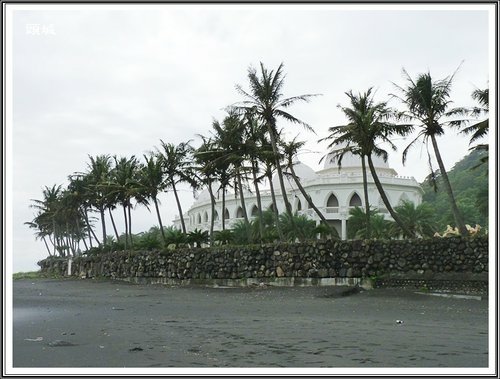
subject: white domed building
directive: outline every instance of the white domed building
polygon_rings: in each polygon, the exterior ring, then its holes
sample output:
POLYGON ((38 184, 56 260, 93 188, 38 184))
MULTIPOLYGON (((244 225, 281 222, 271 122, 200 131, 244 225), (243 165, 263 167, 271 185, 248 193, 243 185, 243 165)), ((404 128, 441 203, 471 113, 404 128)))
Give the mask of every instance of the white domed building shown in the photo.
MULTIPOLYGON (((343 239, 347 239, 347 221, 350 209, 356 206, 364 207, 363 177, 360 157, 350 154, 345 154, 342 160, 340 169, 330 153, 326 158, 323 169, 315 172, 312 168, 298 161, 294 163, 294 170, 305 190, 309 195, 315 205, 343 239)), ((423 192, 418 182, 412 177, 406 177, 398 176, 395 170, 389 167, 388 163, 377 157, 371 157, 385 192, 392 206, 396 206, 404 200, 408 200, 417 205, 421 204, 423 192)), ((216 198, 214 230, 222 230, 221 216, 225 215, 225 227, 230 228, 234 223, 243 219, 240 197, 232 192, 226 192, 225 210, 222 210, 222 194, 217 195, 218 184, 213 184, 214 194, 216 198)), ((211 204, 208 190, 204 190, 199 195, 197 199, 184 216, 187 232, 197 229, 210 230, 211 204)), ((285 177, 285 185, 288 198, 294 212, 305 215, 319 224, 320 218, 312 208, 308 209, 306 200, 292 179, 285 177)), ((372 177, 367 166, 368 196, 370 205, 377 208, 387 219, 392 219, 385 206, 379 194, 372 177)), ((255 193, 246 191, 245 196, 248 218, 258 217, 258 211, 255 193)), ((279 213, 285 212, 285 207, 281 193, 278 176, 274 176, 273 183, 279 213)), ((272 209, 272 199, 269 187, 260 190, 263 210, 272 209)), ((177 216, 174 222, 174 226, 180 228, 180 220, 177 216)))

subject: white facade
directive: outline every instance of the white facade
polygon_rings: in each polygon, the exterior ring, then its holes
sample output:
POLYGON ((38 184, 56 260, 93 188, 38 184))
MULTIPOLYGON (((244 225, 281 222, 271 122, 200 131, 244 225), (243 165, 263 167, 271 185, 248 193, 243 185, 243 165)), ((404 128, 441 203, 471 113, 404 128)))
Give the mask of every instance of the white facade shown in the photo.
MULTIPOLYGON (((347 220, 349 216, 349 209, 355 206, 364 206, 363 178, 360 157, 346 154, 342 160, 340 170, 336 162, 327 157, 323 169, 316 172, 306 165, 299 162, 295 162, 294 169, 304 188, 314 203, 331 225, 335 227, 342 239, 346 239, 347 233, 347 220)), ((373 158, 379 179, 392 206, 396 206, 403 200, 409 200, 417 205, 421 204, 423 191, 417 181, 412 177, 401 177, 381 159, 373 158)), ((208 190, 201 192, 196 201, 184 215, 187 232, 197 229, 209 230, 211 217, 211 204, 208 190)), ((225 213, 222 208, 222 196, 216 194, 215 217, 214 231, 222 229, 221 216, 226 213, 225 227, 230 228, 236 222, 243 219, 240 197, 228 192, 225 200, 225 213)), ((305 215, 318 223, 320 219, 313 209, 307 209, 307 202, 291 178, 284 181, 289 202, 292 206, 292 210, 305 215)), ((367 173, 369 205, 377 208, 385 217, 391 218, 380 196, 370 173, 367 173)), ((256 196, 253 191, 244 193, 248 217, 254 217, 258 215, 256 196)), ((274 177, 273 184, 279 213, 285 212, 285 207, 281 194, 278 177, 274 177)), ((260 189, 263 210, 270 209, 272 202, 270 189, 260 189)), ((180 220, 177 216, 174 222, 174 226, 180 229, 180 220)))

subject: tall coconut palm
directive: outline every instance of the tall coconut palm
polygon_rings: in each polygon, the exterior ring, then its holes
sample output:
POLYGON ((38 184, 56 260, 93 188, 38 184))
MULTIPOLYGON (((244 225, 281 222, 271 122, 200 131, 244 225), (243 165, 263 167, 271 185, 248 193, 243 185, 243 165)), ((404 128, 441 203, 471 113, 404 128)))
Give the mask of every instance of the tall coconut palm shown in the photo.
POLYGON ((331 228, 323 214, 316 206, 312 200, 310 196, 305 190, 301 183, 300 179, 296 173, 294 167, 294 160, 299 150, 305 145, 305 141, 297 141, 295 137, 293 140, 287 143, 285 142, 282 143, 284 156, 285 156, 286 166, 288 170, 299 190, 306 200, 308 204, 316 213, 324 225, 331 231, 331 228))
POLYGON ((114 156, 115 165, 111 174, 111 180, 107 184, 111 190, 111 194, 116 197, 117 201, 121 204, 123 208, 125 227, 125 247, 132 246, 132 222, 131 217, 132 199, 137 196, 140 185, 138 176, 139 168, 139 162, 135 156, 118 158, 114 156))
POLYGON ((245 159, 248 155, 248 147, 245 142, 244 138, 245 132, 245 125, 236 113, 230 110, 221 124, 215 119, 213 123, 214 137, 216 148, 214 151, 216 154, 215 162, 224 165, 229 164, 232 169, 233 177, 235 181, 235 195, 239 193, 244 222, 246 226, 246 230, 250 230, 249 225, 249 221, 246 206, 243 182, 246 178, 246 173, 247 169, 244 165, 245 159))
POLYGON ((192 141, 182 142, 177 145, 160 140, 161 147, 156 149, 158 153, 162 155, 162 159, 165 188, 170 188, 173 190, 176 201, 182 228, 182 232, 186 235, 186 228, 182 208, 178 194, 177 184, 185 182, 191 184, 193 181, 192 155, 194 150, 190 143, 192 141))
POLYGON ((196 164, 195 174, 197 175, 199 184, 207 186, 211 202, 211 212, 209 236, 210 244, 213 247, 214 239, 215 209, 216 202, 213 190, 213 184, 217 179, 217 173, 216 164, 213 158, 213 151, 215 148, 212 139, 200 135, 203 141, 201 146, 194 152, 194 156, 196 164))
POLYGON ((106 233, 105 210, 108 204, 108 191, 109 189, 106 184, 109 183, 111 167, 111 157, 108 155, 100 155, 93 157, 89 155, 90 163, 88 163, 87 182, 90 194, 90 202, 94 208, 98 210, 100 214, 100 218, 102 226, 102 244, 106 246, 106 233))
MULTIPOLYGON (((347 152, 361 157, 365 203, 365 216, 367 220, 367 227, 370 228, 370 210, 368 199, 366 167, 365 158, 376 187, 385 206, 394 220, 404 230, 407 229, 394 210, 385 192, 378 176, 372 160, 372 155, 382 157, 386 162, 389 154, 378 145, 379 141, 388 144, 394 151, 396 148, 390 139, 396 135, 404 136, 410 133, 412 129, 412 125, 399 125, 388 121, 393 118, 397 118, 397 113, 387 106, 386 102, 375 103, 372 94, 372 87, 364 93, 355 95, 350 91, 346 93, 350 101, 350 107, 339 107, 350 122, 346 125, 338 126, 329 128, 330 135, 322 140, 331 140, 330 148, 338 146, 333 152, 334 156, 337 160, 340 168, 342 158, 347 152)), ((370 234, 369 228, 366 234, 370 234)))
MULTIPOLYGON (((466 236, 468 233, 461 213, 457 206, 455 198, 437 142, 437 137, 444 135, 445 131, 444 126, 459 126, 464 121, 450 118, 466 114, 467 110, 463 108, 450 108, 451 101, 450 96, 452 82, 456 73, 441 80, 434 80, 430 73, 419 74, 414 81, 403 68, 403 73, 406 79, 407 83, 405 87, 394 84, 401 93, 401 95, 392 95, 403 102, 407 109, 404 113, 406 117, 417 122, 420 130, 417 136, 407 147, 403 153, 403 163, 405 162, 407 153, 414 143, 422 137, 425 144, 427 145, 430 139, 443 181, 444 188, 449 198, 450 204, 454 218, 461 235, 466 236)), ((431 167, 431 172, 435 171, 431 167)))
MULTIPOLYGON (((470 110, 470 114, 474 117, 479 117, 487 115, 489 112, 489 89, 487 88, 483 90, 477 88, 472 94, 472 98, 478 102, 479 106, 474 107, 470 110)), ((469 146, 470 145, 479 139, 486 136, 489 130, 489 120, 487 117, 486 119, 463 128, 460 133, 467 135, 471 135, 469 146)), ((488 151, 488 144, 484 144, 484 143, 471 147, 471 150, 481 150, 488 151)), ((488 154, 481 158, 481 164, 488 161, 488 154)))
POLYGON ((150 156, 144 155, 145 163, 140 172, 140 184, 144 195, 152 200, 154 204, 159 224, 160 231, 162 236, 163 242, 166 243, 166 238, 160 213, 158 195, 164 188, 164 178, 163 169, 162 156, 157 154, 152 153, 148 155, 150 156))
POLYGON ((246 99, 235 107, 246 112, 250 111, 260 118, 267 128, 274 155, 282 195, 286 210, 290 219, 293 220, 292 208, 287 198, 283 175, 280 163, 279 144, 280 137, 277 124, 277 119, 281 118, 291 123, 300 125, 309 131, 313 131, 310 125, 297 118, 286 111, 290 106, 300 101, 308 102, 315 94, 302 95, 285 98, 282 93, 284 84, 283 62, 281 63, 275 72, 267 70, 261 61, 260 66, 260 76, 255 68, 251 67, 248 70, 248 77, 250 89, 247 93, 240 85, 236 86, 237 91, 246 99))
POLYGON ((93 240, 94 238, 99 245, 99 240, 95 234, 92 224, 90 220, 89 213, 91 209, 91 198, 92 192, 88 184, 88 174, 78 173, 74 173, 68 177, 69 182, 68 189, 77 200, 80 204, 82 215, 84 219, 85 223, 85 230, 87 231, 90 248, 94 247, 93 246, 93 240))

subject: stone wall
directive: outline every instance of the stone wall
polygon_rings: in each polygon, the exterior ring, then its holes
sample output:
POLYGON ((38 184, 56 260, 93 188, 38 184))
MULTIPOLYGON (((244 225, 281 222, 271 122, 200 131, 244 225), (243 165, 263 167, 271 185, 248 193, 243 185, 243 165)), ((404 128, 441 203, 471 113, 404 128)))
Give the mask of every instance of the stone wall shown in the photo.
MULTIPOLYGON (((137 281, 141 278, 165 282, 173 280, 182 281, 232 280, 259 279, 264 282, 277 278, 358 278, 424 280, 472 280, 487 281, 488 265, 488 237, 463 238, 460 237, 385 241, 380 240, 352 241, 313 241, 305 243, 186 249, 171 251, 133 252, 114 252, 100 255, 75 257, 72 262, 71 275, 81 277, 105 277, 137 281)), ((48 258, 38 263, 44 272, 62 275, 67 273, 67 260, 62 258, 48 258)))

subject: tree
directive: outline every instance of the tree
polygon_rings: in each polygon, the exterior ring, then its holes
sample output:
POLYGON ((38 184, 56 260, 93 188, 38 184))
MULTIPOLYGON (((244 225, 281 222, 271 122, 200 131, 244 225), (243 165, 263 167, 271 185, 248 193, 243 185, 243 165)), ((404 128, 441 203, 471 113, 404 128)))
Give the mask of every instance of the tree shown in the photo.
POLYGON ((296 141, 296 137, 290 142, 286 143, 284 142, 282 143, 283 151, 287 168, 295 183, 306 200, 309 206, 312 207, 322 222, 327 228, 331 230, 331 228, 321 211, 316 207, 308 193, 305 190, 300 181, 300 179, 297 175, 294 169, 294 158, 299 150, 305 145, 305 141, 296 141))
POLYGON ((437 230, 437 228, 433 221, 433 215, 434 211, 428 204, 424 203, 417 206, 411 201, 404 200, 401 204, 395 207, 395 209, 401 219, 411 233, 412 234, 407 234, 396 224, 393 225, 393 230, 395 235, 400 235, 404 238, 411 238, 415 236, 424 237, 432 237, 437 230))
MULTIPOLYGON (((422 137, 426 146, 430 140, 434 151, 436 160, 438 164, 444 187, 447 193, 454 218, 461 235, 466 236, 468 233, 462 215, 457 206, 455 198, 444 164, 437 142, 437 137, 444 135, 445 131, 444 126, 459 126, 464 120, 443 120, 451 117, 464 115, 467 111, 462 108, 454 108, 450 109, 451 102, 450 97, 451 86, 456 72, 452 75, 440 80, 433 80, 430 73, 419 74, 414 81, 403 68, 403 73, 407 81, 406 87, 395 85, 397 89, 401 92, 401 96, 392 95, 401 100, 408 110, 403 113, 408 119, 416 121, 420 130, 417 136, 406 148, 403 152, 403 163, 405 162, 407 153, 414 143, 422 137)), ((430 167, 432 173, 435 171, 430 167)), ((429 156, 429 165, 431 161, 429 156)))
POLYGON ((332 152, 340 167, 343 156, 348 152, 361 157, 362 165, 365 202, 365 216, 367 220, 367 234, 370 235, 371 225, 370 221, 371 215, 368 200, 366 165, 364 159, 366 157, 372 178, 385 206, 396 223, 405 231, 406 228, 391 205, 378 176, 372 160, 372 155, 382 157, 385 162, 388 158, 388 153, 378 145, 379 141, 388 144, 393 150, 397 149, 390 139, 395 135, 408 135, 413 128, 409 125, 399 125, 388 121, 398 117, 397 113, 392 109, 388 107, 386 102, 375 103, 372 94, 372 88, 369 88, 365 93, 356 95, 350 91, 346 93, 350 101, 350 107, 343 107, 339 106, 349 121, 348 124, 329 128, 330 135, 322 140, 331 140, 329 148, 336 147, 332 152))
MULTIPOLYGON (((486 115, 489 113, 489 89, 487 88, 483 90, 477 89, 472 93, 472 98, 478 102, 480 106, 478 107, 474 107, 470 110, 470 114, 474 117, 478 117, 486 115)), ((462 129, 460 133, 467 135, 471 135, 470 141, 469 145, 481 138, 487 136, 489 129, 489 118, 486 119, 468 126, 462 129)), ((472 147, 471 149, 478 150, 488 151, 488 144, 480 144, 472 147)), ((488 155, 486 155, 481 159, 481 163, 485 163, 488 159, 488 155)))
POLYGON ((108 184, 110 180, 111 162, 111 157, 108 155, 100 155, 93 157, 89 155, 90 163, 88 164, 87 181, 90 204, 99 211, 102 227, 102 244, 106 246, 106 235, 105 210, 108 204, 109 189, 108 184))
POLYGON ((190 145, 190 141, 186 142, 182 142, 177 145, 170 143, 166 143, 162 140, 160 140, 161 146, 160 150, 157 147, 157 152, 163 156, 162 160, 164 177, 165 177, 165 188, 170 188, 173 190, 176 201, 182 228, 182 231, 185 235, 186 229, 182 208, 178 195, 177 185, 180 183, 193 183, 192 166, 192 155, 194 151, 193 147, 190 145))
POLYGON ((149 156, 144 155, 145 163, 140 172, 140 177, 139 181, 144 195, 152 200, 154 204, 159 224, 159 227, 164 244, 166 239, 162 221, 159 206, 158 194, 164 189, 164 180, 162 159, 161 155, 150 153, 149 156))
POLYGON ((385 219, 383 215, 379 213, 377 209, 369 209, 370 217, 366 218, 365 211, 361 208, 357 206, 349 210, 349 215, 347 233, 349 239, 366 239, 370 238, 377 239, 385 239, 390 237, 390 231, 394 222, 385 219), (370 220, 370 227, 368 230, 368 224, 367 220, 370 220))
POLYGON ((283 63, 280 64, 276 72, 267 70, 261 61, 260 66, 260 77, 255 68, 251 67, 248 70, 248 75, 250 90, 248 93, 239 85, 236 86, 237 91, 246 99, 236 107, 244 112, 249 111, 256 115, 265 125, 267 129, 274 154, 275 164, 278 174, 283 199, 288 216, 293 220, 292 209, 287 197, 280 162, 280 156, 278 146, 280 138, 277 125, 277 119, 281 118, 289 122, 303 126, 307 130, 314 132, 310 125, 300 120, 286 111, 290 106, 297 102, 302 101, 308 102, 310 98, 318 95, 310 94, 284 98, 282 91, 284 84, 283 63))

